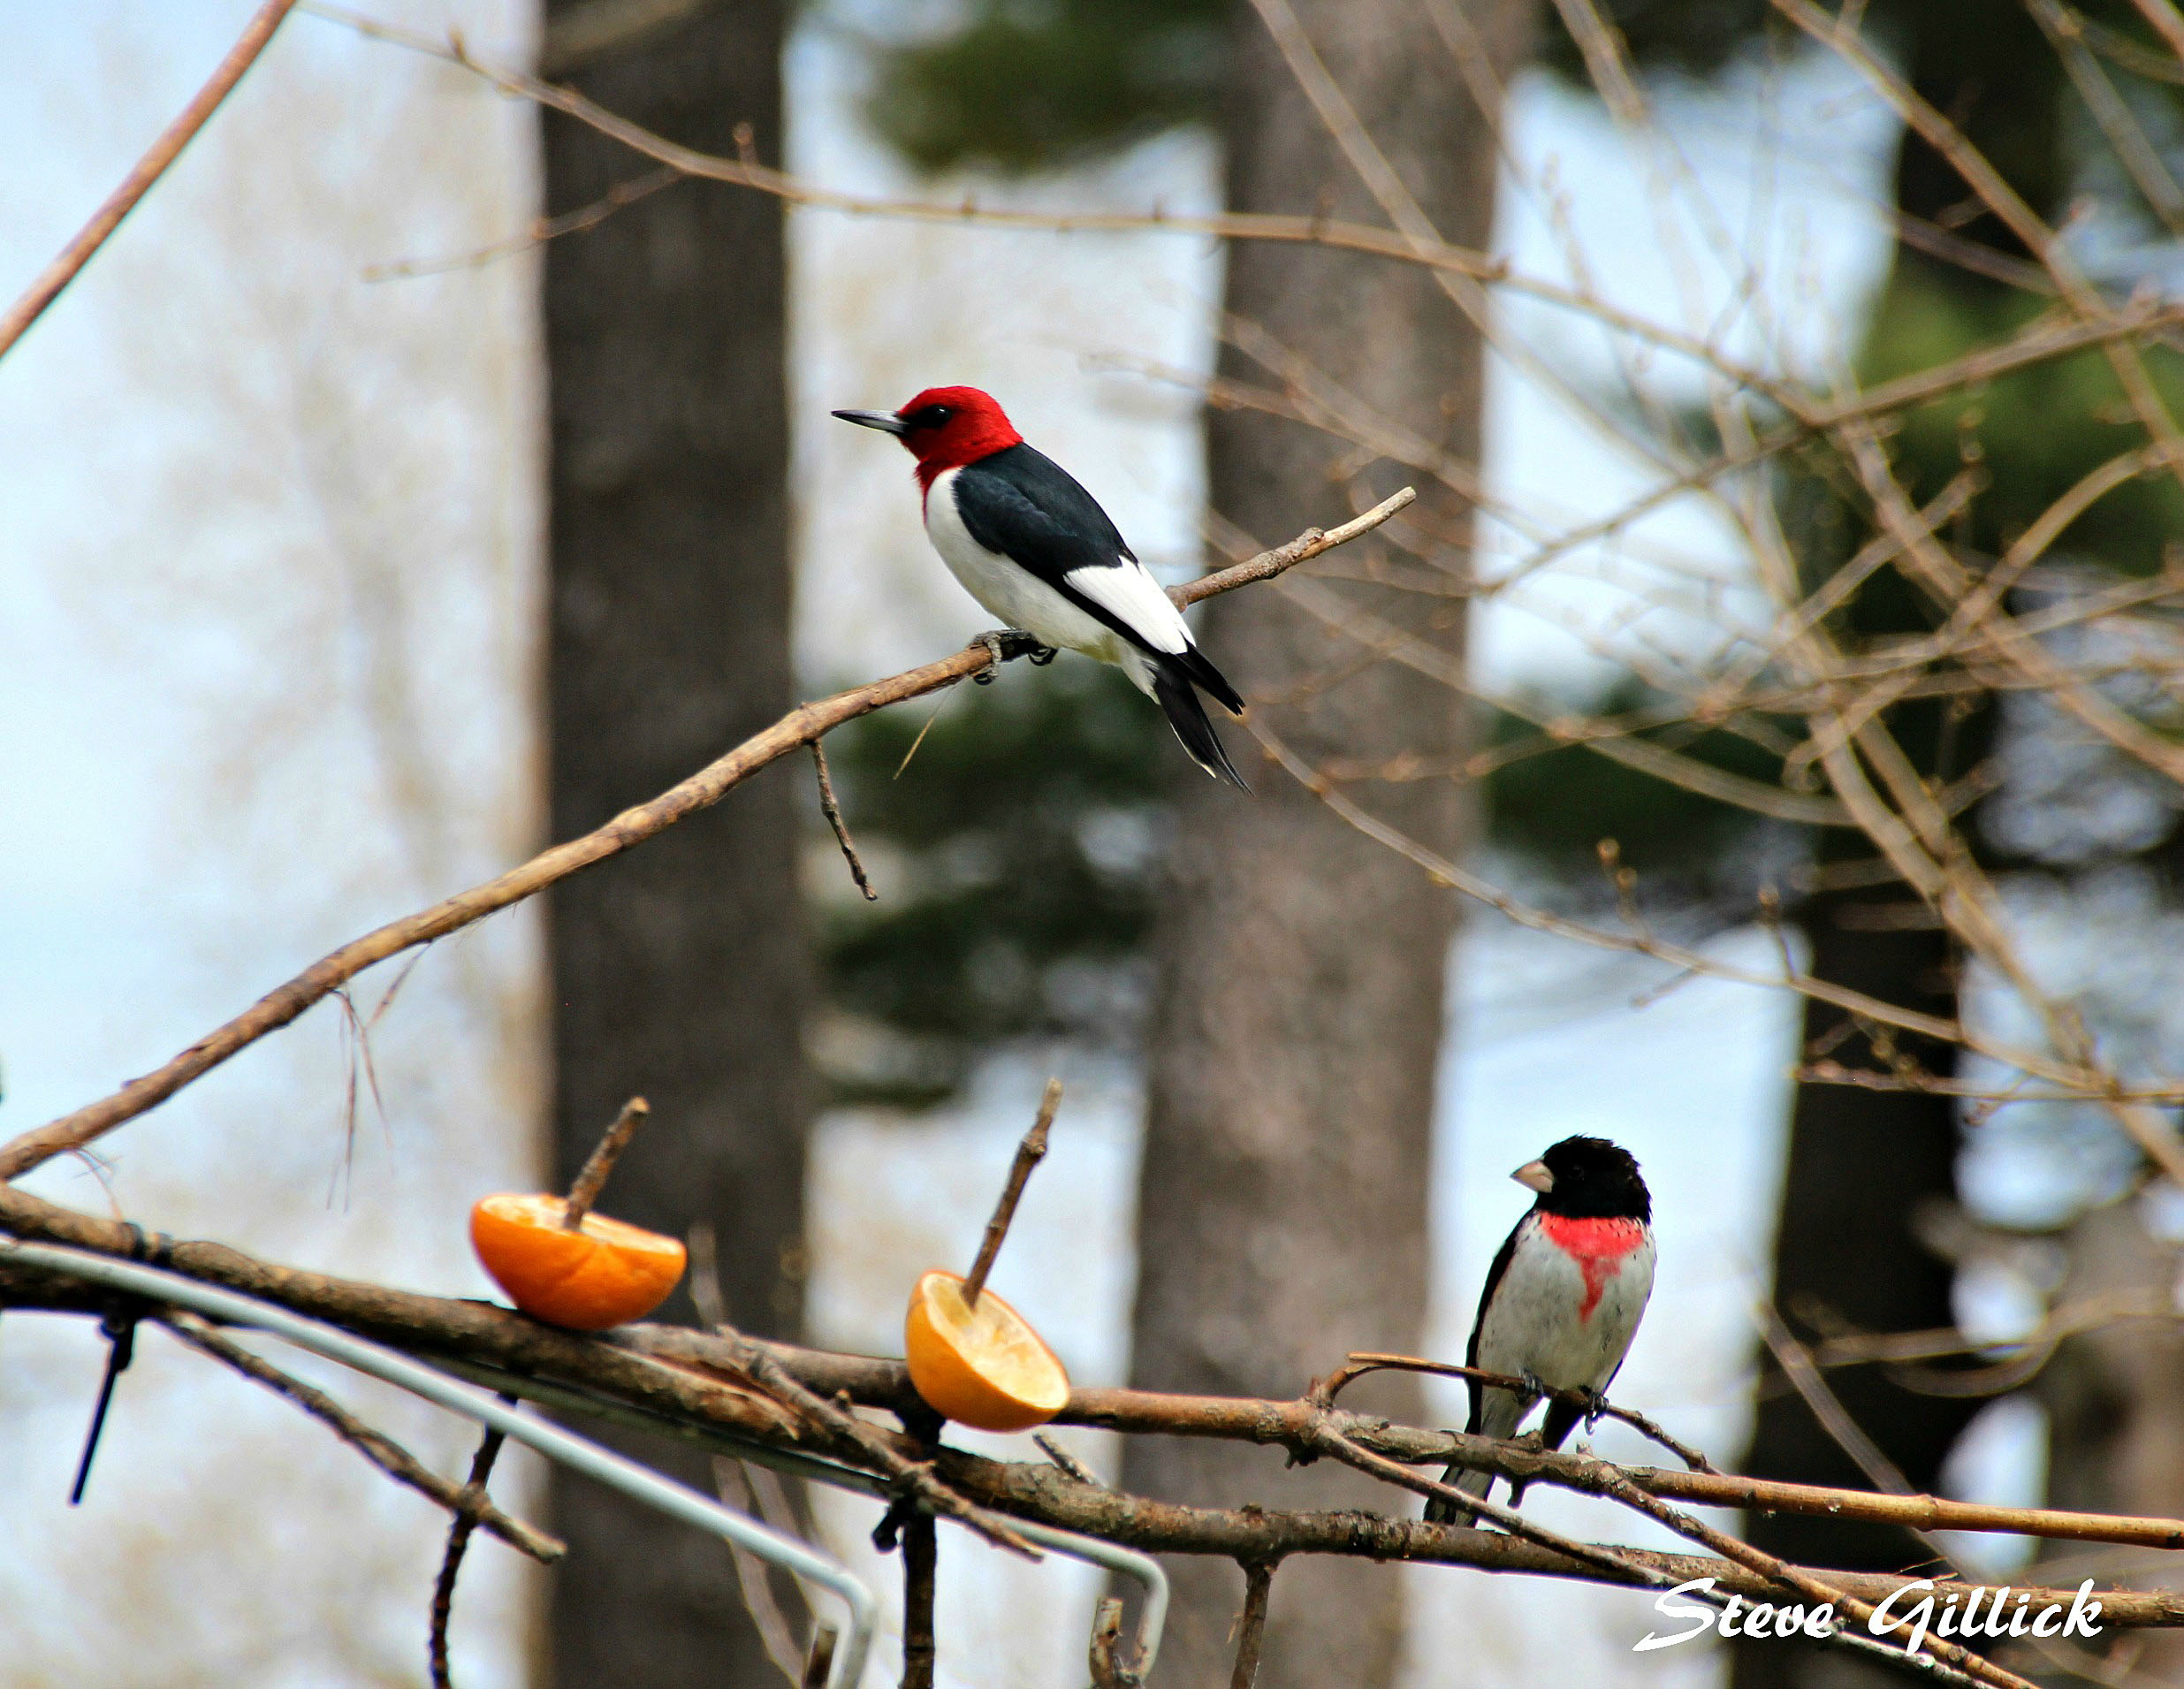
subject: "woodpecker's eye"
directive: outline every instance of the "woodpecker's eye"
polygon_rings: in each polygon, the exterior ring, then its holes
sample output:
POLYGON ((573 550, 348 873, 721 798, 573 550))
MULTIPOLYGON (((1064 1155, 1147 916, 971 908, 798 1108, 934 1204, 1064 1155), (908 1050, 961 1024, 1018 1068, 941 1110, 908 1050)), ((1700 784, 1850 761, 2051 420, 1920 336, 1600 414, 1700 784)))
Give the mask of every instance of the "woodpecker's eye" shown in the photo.
POLYGON ((902 420, 910 430, 921 430, 943 426, 953 414, 950 407, 941 405, 929 405, 921 407, 902 420))

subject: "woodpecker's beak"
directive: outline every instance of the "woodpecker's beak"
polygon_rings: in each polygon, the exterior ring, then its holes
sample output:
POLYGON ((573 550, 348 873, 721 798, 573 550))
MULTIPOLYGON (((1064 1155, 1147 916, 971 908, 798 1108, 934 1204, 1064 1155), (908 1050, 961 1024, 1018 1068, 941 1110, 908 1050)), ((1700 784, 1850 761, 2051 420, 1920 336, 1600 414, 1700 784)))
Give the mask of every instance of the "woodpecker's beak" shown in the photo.
POLYGON ((1537 1193, 1544 1195, 1553 1191, 1555 1180, 1552 1174, 1543 1160, 1535 1160, 1524 1165, 1511 1174, 1511 1179, 1537 1193))
POLYGON ((894 413, 844 409, 832 411, 833 415, 857 425, 871 428, 899 437, 907 432, 905 423, 894 413))

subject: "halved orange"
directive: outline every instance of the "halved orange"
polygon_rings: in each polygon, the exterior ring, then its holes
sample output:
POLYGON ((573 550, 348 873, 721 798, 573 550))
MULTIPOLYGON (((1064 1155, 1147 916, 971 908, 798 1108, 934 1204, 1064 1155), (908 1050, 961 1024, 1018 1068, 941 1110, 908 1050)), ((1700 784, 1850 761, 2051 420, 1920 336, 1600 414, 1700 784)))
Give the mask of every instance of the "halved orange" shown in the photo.
POLYGON ((540 1320, 575 1329, 597 1330, 640 1318, 656 1308, 673 1290, 685 1270, 686 1251, 681 1241, 597 1214, 587 1213, 577 1231, 563 1229, 566 1198, 546 1194, 496 1194, 479 1199, 471 1211, 470 1235, 477 1258, 517 1307, 540 1320))
POLYGON ((962 1275, 937 1269, 923 1274, 914 1289, 906 1318, 905 1349, 912 1385, 928 1405, 948 1419, 978 1428, 1003 1432, 1027 1429, 1052 1419, 1067 1403, 1070 1386, 1061 1362, 1019 1313, 990 1290, 983 1290, 974 1309, 964 1301, 962 1275))

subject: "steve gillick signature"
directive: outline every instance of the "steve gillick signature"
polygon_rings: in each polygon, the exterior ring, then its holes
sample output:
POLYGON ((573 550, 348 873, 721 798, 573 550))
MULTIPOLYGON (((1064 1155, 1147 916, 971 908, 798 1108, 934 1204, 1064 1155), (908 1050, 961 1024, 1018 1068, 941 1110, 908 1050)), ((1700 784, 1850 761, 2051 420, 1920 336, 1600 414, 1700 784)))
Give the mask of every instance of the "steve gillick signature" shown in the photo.
MULTIPOLYGON (((1876 1606, 1868 1624, 1876 1638, 1908 1631, 1903 1645, 1906 1655, 1917 1656, 1929 1632, 1939 1638, 2096 1637, 2102 1608, 2089 1579, 2081 1583, 2069 1604, 2051 1601, 2034 1612, 2029 1592, 2019 1592, 2013 1610, 2009 1586, 1950 1591, 1937 1609, 1935 1581, 1922 1579, 1903 1586, 1876 1606), (1983 1621, 1980 1610, 1982 1597, 1988 1597, 1983 1621), (1906 1598, 1925 1591, 1916 1602, 1906 1598)), ((1733 1594, 1719 1607, 1682 1598, 1713 1592, 1714 1578, 1687 1581, 1660 1594, 1655 1609, 1670 1619, 1686 1622, 1686 1628, 1668 1635, 1648 1632, 1632 1649, 1643 1653, 1686 1642, 1711 1631, 1724 1637, 1825 1639, 1840 1626, 1832 1602, 1819 1605, 1752 1603, 1733 1594)))

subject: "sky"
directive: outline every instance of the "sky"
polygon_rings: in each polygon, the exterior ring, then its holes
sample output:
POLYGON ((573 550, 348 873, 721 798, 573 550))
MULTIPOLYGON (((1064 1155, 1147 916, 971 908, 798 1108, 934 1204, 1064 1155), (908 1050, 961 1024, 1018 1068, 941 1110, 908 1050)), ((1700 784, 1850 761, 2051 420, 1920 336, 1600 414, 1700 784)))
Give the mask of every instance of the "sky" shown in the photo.
MULTIPOLYGON (((460 73, 299 13, 202 140, 0 372, 0 1131, 18 1131, 148 1068, 342 938, 514 861, 537 842, 538 369, 529 259, 372 282, 372 265, 466 254, 523 226, 536 193, 529 115, 460 73)), ((1157 568, 1194 568, 1205 487, 1190 383, 1210 367, 1221 257, 1203 241, 1161 235, 1054 237, 797 213, 790 220, 801 659, 814 689, 881 673, 947 649, 985 621, 926 552, 901 461, 825 415, 949 380, 988 386, 1032 440, 1077 469, 1157 568)), ((0 1689, 72 1680, 339 1684, 415 1681, 439 1521, 285 1409, 155 1342, 123 1384, 88 1506, 60 1506, 102 1350, 84 1321, 0 1320, 0 1689)), ((1605 1130, 1640 1154, 1660 1204, 1661 1288, 1619 1391, 1719 1453, 1739 1443, 1752 1305, 1778 1181, 1792 1005, 1709 980, 1658 995, 1658 971, 1477 919, 1457 943, 1434 1167, 1436 1348, 1459 1351, 1484 1263, 1525 1203, 1506 1172, 1569 1131, 1605 1130)), ((434 952, 370 1031, 371 1066, 330 1006, 116 1137, 101 1169, 49 1168, 35 1189, 133 1214, 305 1263, 466 1296, 489 1293, 460 1239, 471 1198, 530 1176, 539 1098, 536 932, 520 911, 434 952)), ((1723 331, 1741 354, 1824 377, 1881 265, 1887 118, 1830 72, 1803 69, 1672 98, 1667 153, 1621 137, 1590 103, 1536 77, 1517 85, 1498 247, 1541 277, 1592 276, 1620 305, 1723 331), (1748 264, 1764 269, 1779 323, 1726 308, 1748 264)), ((0 7, 0 296, 27 282, 193 88, 251 10, 242 0, 100 0, 75 8, 0 7)), ((887 1350, 917 1271, 964 1257, 1043 1074, 999 1059, 957 1106, 912 1122, 849 1110, 820 1123, 811 1195, 814 1339, 887 1350)), ((1127 1067, 1084 1063, 996 1279, 1087 1384, 1124 1378, 1138 1087, 1127 1067)), ((1706 632, 1670 609, 1632 610, 1667 576, 1743 592, 1736 552, 1716 516, 1686 503, 1487 604, 1472 649, 1491 684, 1564 693, 1598 677, 1631 639, 1690 649, 1706 632)), ((917 182, 859 126, 857 54, 818 11, 787 60, 791 168, 839 188, 1036 206, 1213 209, 1219 160, 1204 136, 1171 135, 1054 180, 917 182)), ((1551 1651, 1600 1685, 1713 1683, 1720 1662, 1702 1647, 1632 1656, 1648 1615, 1632 1595, 1414 1570, 1413 1685, 1503 1682, 1551 1651)), ((945 1680, 1064 1685, 1079 1674, 1095 1579, 1064 1564, 1022 1568, 950 1538, 942 1591, 945 1680)), ((1506 505, 1549 527, 1609 508, 1641 483, 1643 466, 1517 360, 1492 361, 1486 475, 1506 505)), ((466 1577, 456 1635, 463 1682, 515 1685, 534 1585, 491 1546, 466 1577)), ((1542 306, 1507 303, 1503 331, 1587 392, 1620 376, 1598 333, 1542 306)), ((519 60, 532 21, 518 0, 384 0, 372 11, 433 30, 459 23, 479 52, 519 60)), ((346 1381, 341 1392, 448 1470, 465 1457, 461 1428, 346 1381)), ((2002 1425, 1963 1481, 1999 1499, 2035 1478, 2022 1426, 2002 1425)), ((829 1500, 821 1527, 892 1598, 895 1579, 863 1548, 868 1504, 829 1500)), ((1586 1528, 1583 1503, 1540 1495, 1542 1519, 1586 1528)), ((1648 371, 1671 398, 1700 394, 1690 371, 1648 371)), ((1522 556, 1513 524, 1487 537, 1488 556, 1522 556)), ((520 1509, 537 1474, 512 1459, 508 1491, 520 1509)), ((369 1020, 390 979, 356 994, 369 1020)))

